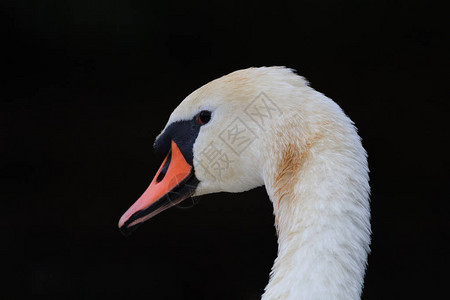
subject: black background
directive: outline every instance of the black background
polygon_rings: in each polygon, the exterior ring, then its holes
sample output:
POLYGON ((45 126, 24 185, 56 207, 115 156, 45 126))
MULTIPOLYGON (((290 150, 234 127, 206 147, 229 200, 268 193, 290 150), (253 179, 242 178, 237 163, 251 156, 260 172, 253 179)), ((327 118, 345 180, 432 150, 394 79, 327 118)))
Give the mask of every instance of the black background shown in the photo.
POLYGON ((212 3, 129 1, 7 1, 1 0, 2 51, 1 142, 1 228, 2 270, 7 279, 2 279, 2 296, 13 298, 23 295, 95 298, 99 296, 160 299, 257 299, 264 289, 277 249, 271 204, 263 188, 240 194, 219 194, 203 196, 192 209, 171 209, 150 220, 127 239, 117 229, 118 218, 144 191, 159 165, 152 152, 153 139, 165 125, 170 113, 187 94, 211 80, 235 70, 253 66, 284 65, 295 69, 309 80, 313 87, 335 100, 355 122, 368 152, 371 172, 373 241, 362 299, 378 299, 438 296, 448 281, 444 257, 448 256, 448 211, 444 209, 444 183, 448 180, 447 115, 445 104, 448 98, 448 10, 430 1, 299 1, 294 5, 281 0, 270 3, 231 1, 212 3))

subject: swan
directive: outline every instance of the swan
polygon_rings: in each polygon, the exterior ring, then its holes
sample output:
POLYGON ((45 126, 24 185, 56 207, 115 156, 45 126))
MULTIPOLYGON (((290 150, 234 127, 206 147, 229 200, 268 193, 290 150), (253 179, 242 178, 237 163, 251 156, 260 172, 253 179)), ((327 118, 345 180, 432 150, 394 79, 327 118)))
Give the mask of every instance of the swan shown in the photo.
POLYGON ((272 203, 278 240, 278 255, 273 265, 262 299, 360 299, 371 237, 369 196, 370 192, 367 155, 354 124, 335 102, 313 89, 306 80, 291 69, 283 67, 260 67, 239 70, 208 83, 187 96, 171 114, 165 127, 155 140, 154 149, 163 162, 147 190, 120 218, 119 227, 125 236, 149 218, 189 197, 219 192, 242 192, 264 185, 272 203))

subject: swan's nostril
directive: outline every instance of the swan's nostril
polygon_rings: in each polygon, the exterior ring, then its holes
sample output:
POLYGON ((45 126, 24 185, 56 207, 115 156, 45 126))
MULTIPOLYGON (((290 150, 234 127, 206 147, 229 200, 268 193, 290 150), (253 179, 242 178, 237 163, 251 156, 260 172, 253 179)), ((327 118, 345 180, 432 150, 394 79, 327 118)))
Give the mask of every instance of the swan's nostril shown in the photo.
POLYGON ((156 179, 157 184, 158 183, 161 182, 164 178, 166 173, 165 170, 161 170, 161 171, 158 175, 156 179))
POLYGON ((172 151, 169 151, 166 161, 161 169, 160 173, 157 175, 156 182, 157 183, 161 182, 164 178, 165 176, 171 161, 171 157, 172 151))

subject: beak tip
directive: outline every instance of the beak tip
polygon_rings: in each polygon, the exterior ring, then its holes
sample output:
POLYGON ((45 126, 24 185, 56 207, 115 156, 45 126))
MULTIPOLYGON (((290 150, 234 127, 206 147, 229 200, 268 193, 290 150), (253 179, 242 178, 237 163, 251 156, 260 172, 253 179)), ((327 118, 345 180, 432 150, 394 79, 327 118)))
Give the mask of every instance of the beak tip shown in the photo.
POLYGON ((122 216, 119 221, 118 224, 118 228, 120 232, 121 232, 123 236, 127 237, 130 233, 128 230, 127 225, 125 223, 124 216, 122 216))
POLYGON ((118 223, 118 227, 119 229, 124 226, 126 219, 125 221, 124 216, 122 216, 119 221, 118 223))

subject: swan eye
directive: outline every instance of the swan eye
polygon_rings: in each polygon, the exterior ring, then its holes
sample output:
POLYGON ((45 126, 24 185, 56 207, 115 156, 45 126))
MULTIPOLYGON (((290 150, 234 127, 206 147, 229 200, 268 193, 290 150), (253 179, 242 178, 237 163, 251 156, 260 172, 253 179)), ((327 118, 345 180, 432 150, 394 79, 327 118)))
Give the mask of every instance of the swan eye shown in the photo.
POLYGON ((211 112, 209 111, 204 110, 199 113, 196 118, 197 123, 200 123, 198 124, 203 125, 209 122, 211 118, 211 112))

